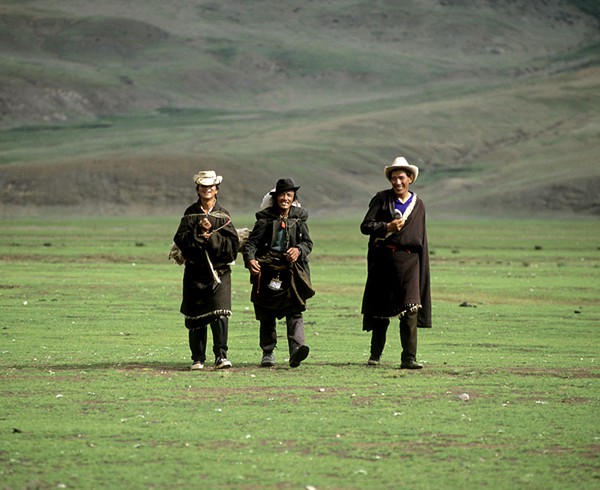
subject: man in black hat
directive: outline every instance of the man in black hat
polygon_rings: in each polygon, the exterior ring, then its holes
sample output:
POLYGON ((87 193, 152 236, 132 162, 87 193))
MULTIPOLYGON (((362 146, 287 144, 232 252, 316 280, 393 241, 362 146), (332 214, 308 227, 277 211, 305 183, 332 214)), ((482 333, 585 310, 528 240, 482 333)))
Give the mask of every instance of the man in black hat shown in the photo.
POLYGON ((309 347, 305 344, 304 325, 302 312, 306 310, 306 300, 314 295, 310 281, 308 258, 313 246, 307 225, 308 213, 297 201, 297 187, 289 177, 277 181, 276 187, 263 202, 263 208, 256 213, 256 221, 243 249, 244 262, 251 274, 252 289, 251 298, 254 305, 256 318, 260 323, 260 346, 263 353, 261 363, 262 367, 273 367, 275 363, 273 351, 277 343, 276 320, 286 318, 290 367, 296 368, 309 355, 309 347))

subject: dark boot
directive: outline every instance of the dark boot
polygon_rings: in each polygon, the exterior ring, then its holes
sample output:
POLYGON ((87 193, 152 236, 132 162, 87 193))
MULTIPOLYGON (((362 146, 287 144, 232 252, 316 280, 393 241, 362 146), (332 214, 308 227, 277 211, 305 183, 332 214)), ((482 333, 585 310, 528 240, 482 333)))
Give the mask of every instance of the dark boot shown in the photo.
POLYGON ((222 316, 210 323, 213 339, 213 352, 215 356, 215 360, 218 361, 221 359, 227 361, 228 343, 228 317, 222 316))
POLYGON ((400 335, 402 348, 401 361, 401 369, 420 369, 424 366, 416 361, 417 351, 417 310, 406 312, 406 314, 400 318, 400 335))
POLYGON ((305 345, 304 323, 302 314, 295 314, 293 315, 287 315, 286 317, 287 337, 290 356, 300 347, 305 345))
POLYGON ((370 350, 370 356, 368 362, 369 365, 377 365, 380 363, 380 359, 386 343, 386 338, 389 321, 388 319, 371 320, 372 330, 370 350))
POLYGON ((290 367, 295 368, 299 366, 302 361, 306 359, 309 353, 309 347, 305 345, 304 323, 302 314, 286 315, 287 333, 289 350, 290 354, 289 363, 290 367))
POLYGON ((191 355, 193 363, 199 362, 203 364, 206 360, 205 351, 206 353, 207 335, 207 326, 202 321, 190 319, 185 319, 185 325, 188 330, 189 345, 192 356, 191 355))
POLYGON ((266 316, 260 319, 259 336, 259 343, 260 347, 263 352, 273 352, 277 344, 276 317, 272 316, 266 317, 266 316))

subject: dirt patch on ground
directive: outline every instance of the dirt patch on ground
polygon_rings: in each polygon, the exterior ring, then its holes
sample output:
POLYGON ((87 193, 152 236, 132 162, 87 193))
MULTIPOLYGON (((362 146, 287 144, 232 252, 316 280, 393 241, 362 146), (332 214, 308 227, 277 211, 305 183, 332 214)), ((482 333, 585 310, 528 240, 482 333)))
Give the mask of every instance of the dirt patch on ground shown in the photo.
POLYGON ((540 369, 508 368, 505 370, 517 376, 528 377, 550 377, 570 379, 591 379, 600 378, 600 371, 582 368, 578 369, 571 369, 567 368, 563 369, 540 369))

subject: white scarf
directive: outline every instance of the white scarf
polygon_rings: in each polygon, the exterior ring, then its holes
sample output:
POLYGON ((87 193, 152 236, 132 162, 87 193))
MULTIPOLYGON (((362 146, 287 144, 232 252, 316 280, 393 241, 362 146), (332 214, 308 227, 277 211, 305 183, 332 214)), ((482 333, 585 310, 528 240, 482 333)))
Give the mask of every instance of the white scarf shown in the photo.
MULTIPOLYGON (((411 201, 404 213, 400 212, 398 209, 394 209, 394 219, 398 219, 403 218, 407 220, 416 205, 417 197, 416 193, 413 193, 411 201)), ((389 232, 385 234, 387 238, 395 232, 389 232)))

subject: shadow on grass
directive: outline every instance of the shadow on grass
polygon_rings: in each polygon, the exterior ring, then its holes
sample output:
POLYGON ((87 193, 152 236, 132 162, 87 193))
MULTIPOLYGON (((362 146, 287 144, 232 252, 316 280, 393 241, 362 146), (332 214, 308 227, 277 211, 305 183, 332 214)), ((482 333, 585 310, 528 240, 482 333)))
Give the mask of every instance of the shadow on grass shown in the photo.
MULTIPOLYGON (((381 364, 377 366, 370 366, 363 362, 307 362, 296 368, 291 368, 287 363, 283 362, 272 367, 263 367, 256 363, 239 363, 226 370, 216 369, 209 362, 200 373, 241 373, 245 372, 256 373, 282 373, 286 372, 300 375, 331 370, 332 374, 341 370, 358 370, 375 375, 421 376, 428 377, 465 377, 470 378, 480 376, 506 374, 522 377, 544 377, 568 379, 577 378, 587 379, 600 377, 600 372, 592 368, 537 369, 531 368, 500 368, 478 369, 460 367, 450 368, 446 366, 427 366, 419 370, 401 369, 399 364, 381 364)), ((53 367, 58 370, 95 370, 113 369, 118 371, 191 372, 188 364, 172 364, 164 363, 132 362, 115 364, 106 363, 82 365, 65 365, 53 367)))
MULTIPOLYGON (((282 362, 272 367, 263 367, 258 363, 239 363, 228 369, 216 369, 209 361, 201 372, 241 372, 245 371, 274 372, 295 372, 299 373, 330 368, 336 369, 363 369, 368 372, 406 372, 423 373, 428 370, 401 370, 398 365, 391 364, 387 365, 370 366, 363 362, 306 362, 295 368, 291 368, 287 363, 282 362)), ((45 364, 41 370, 48 371, 101 371, 105 370, 128 371, 180 372, 191 372, 190 364, 181 362, 167 363, 159 361, 153 362, 143 361, 119 362, 117 363, 106 362, 55 364, 45 364)), ((22 370, 34 369, 40 371, 41 365, 25 364, 13 364, 7 369, 22 370)))

